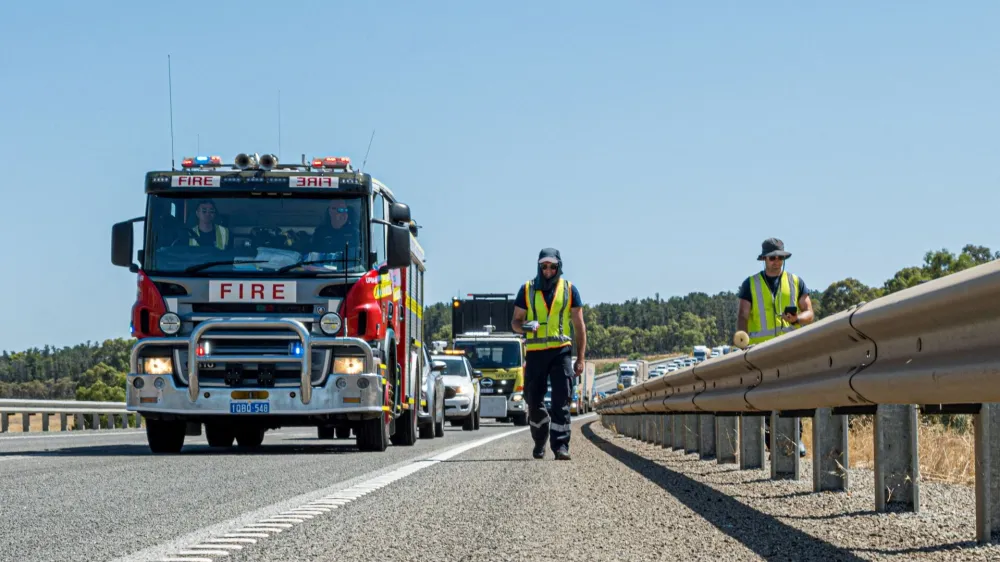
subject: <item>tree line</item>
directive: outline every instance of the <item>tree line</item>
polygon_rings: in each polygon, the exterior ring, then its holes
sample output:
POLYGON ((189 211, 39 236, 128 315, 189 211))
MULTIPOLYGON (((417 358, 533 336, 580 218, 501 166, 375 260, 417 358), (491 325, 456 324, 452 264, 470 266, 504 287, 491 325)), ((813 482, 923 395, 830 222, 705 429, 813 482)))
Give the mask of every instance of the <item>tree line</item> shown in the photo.
MULTIPOLYGON (((595 358, 625 357, 638 353, 646 355, 688 351, 695 345, 722 345, 730 343, 735 330, 738 306, 736 293, 722 292, 712 295, 694 291, 686 296, 634 298, 621 303, 602 303, 585 307, 584 314, 588 329, 588 356, 595 358)), ((0 357, 0 398, 108 400, 124 400, 124 387, 132 339, 116 338, 97 343, 89 342, 59 349, 49 346, 17 352, 4 351, 0 357)), ((869 286, 851 277, 832 283, 823 291, 809 291, 818 319, 867 301, 1000 258, 1000 251, 993 253, 989 248, 969 244, 956 254, 945 249, 928 251, 921 265, 902 268, 879 286, 869 286)), ((425 333, 431 334, 430 340, 451 340, 451 311, 450 302, 426 306, 424 311, 425 333)))

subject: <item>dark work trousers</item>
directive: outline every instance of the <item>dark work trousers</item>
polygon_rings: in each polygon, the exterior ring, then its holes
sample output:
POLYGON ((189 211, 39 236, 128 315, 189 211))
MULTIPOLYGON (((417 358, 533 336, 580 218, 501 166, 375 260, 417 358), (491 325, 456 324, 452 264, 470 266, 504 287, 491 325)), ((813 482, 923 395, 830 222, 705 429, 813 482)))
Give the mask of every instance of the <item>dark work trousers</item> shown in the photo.
POLYGON ((570 394, 574 374, 571 355, 571 347, 550 350, 528 351, 525 372, 525 397, 528 409, 530 429, 532 437, 537 447, 544 447, 546 441, 551 435, 550 444, 553 453, 563 448, 568 452, 571 425, 570 394), (547 386, 551 386, 551 417, 545 407, 544 402, 547 386))

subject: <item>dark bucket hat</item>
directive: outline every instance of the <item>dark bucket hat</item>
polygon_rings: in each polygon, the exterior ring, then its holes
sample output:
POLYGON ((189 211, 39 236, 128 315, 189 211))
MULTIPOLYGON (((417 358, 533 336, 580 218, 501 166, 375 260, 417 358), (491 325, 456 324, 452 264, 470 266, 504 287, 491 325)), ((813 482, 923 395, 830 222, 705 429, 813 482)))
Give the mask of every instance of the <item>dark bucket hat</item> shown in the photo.
POLYGON ((784 244, 780 239, 774 238, 769 238, 762 243, 762 249, 760 254, 757 259, 761 261, 770 256, 775 256, 782 257, 786 259, 790 258, 792 254, 784 250, 784 244))

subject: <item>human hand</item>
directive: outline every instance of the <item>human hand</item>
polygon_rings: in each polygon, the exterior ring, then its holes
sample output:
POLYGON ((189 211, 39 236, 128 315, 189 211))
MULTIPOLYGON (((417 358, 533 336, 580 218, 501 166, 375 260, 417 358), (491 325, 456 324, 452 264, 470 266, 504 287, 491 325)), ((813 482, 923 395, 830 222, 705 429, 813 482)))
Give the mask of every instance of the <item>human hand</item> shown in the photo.
POLYGON ((787 312, 783 314, 783 319, 790 324, 794 324, 798 321, 798 317, 797 314, 792 314, 787 312))
POLYGON ((529 321, 531 322, 526 322, 522 324, 522 328, 527 332, 536 332, 541 324, 537 321, 529 321))
POLYGON ((581 376, 584 369, 584 362, 582 359, 578 358, 574 364, 574 371, 576 376, 581 376))

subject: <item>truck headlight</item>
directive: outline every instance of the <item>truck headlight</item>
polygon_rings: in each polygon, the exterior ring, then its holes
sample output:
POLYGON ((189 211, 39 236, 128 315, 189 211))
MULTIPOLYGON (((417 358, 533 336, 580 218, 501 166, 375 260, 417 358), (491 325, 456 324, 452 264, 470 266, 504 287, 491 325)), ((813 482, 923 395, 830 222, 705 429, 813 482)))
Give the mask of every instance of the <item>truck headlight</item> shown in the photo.
POLYGON ((324 334, 331 336, 336 335, 340 330, 342 326, 342 319, 336 312, 329 312, 320 317, 320 327, 324 334))
POLYGON ((165 375, 173 373, 172 359, 168 357, 148 357, 143 360, 144 373, 152 375, 165 375))
POLYGON ((178 333, 181 327, 181 318, 175 313, 171 312, 167 312, 160 317, 159 323, 159 327, 164 334, 171 335, 178 333))
POLYGON ((346 357, 335 357, 333 364, 333 372, 339 374, 356 375, 361 374, 364 368, 364 362, 362 357, 352 357, 348 356, 346 357))

